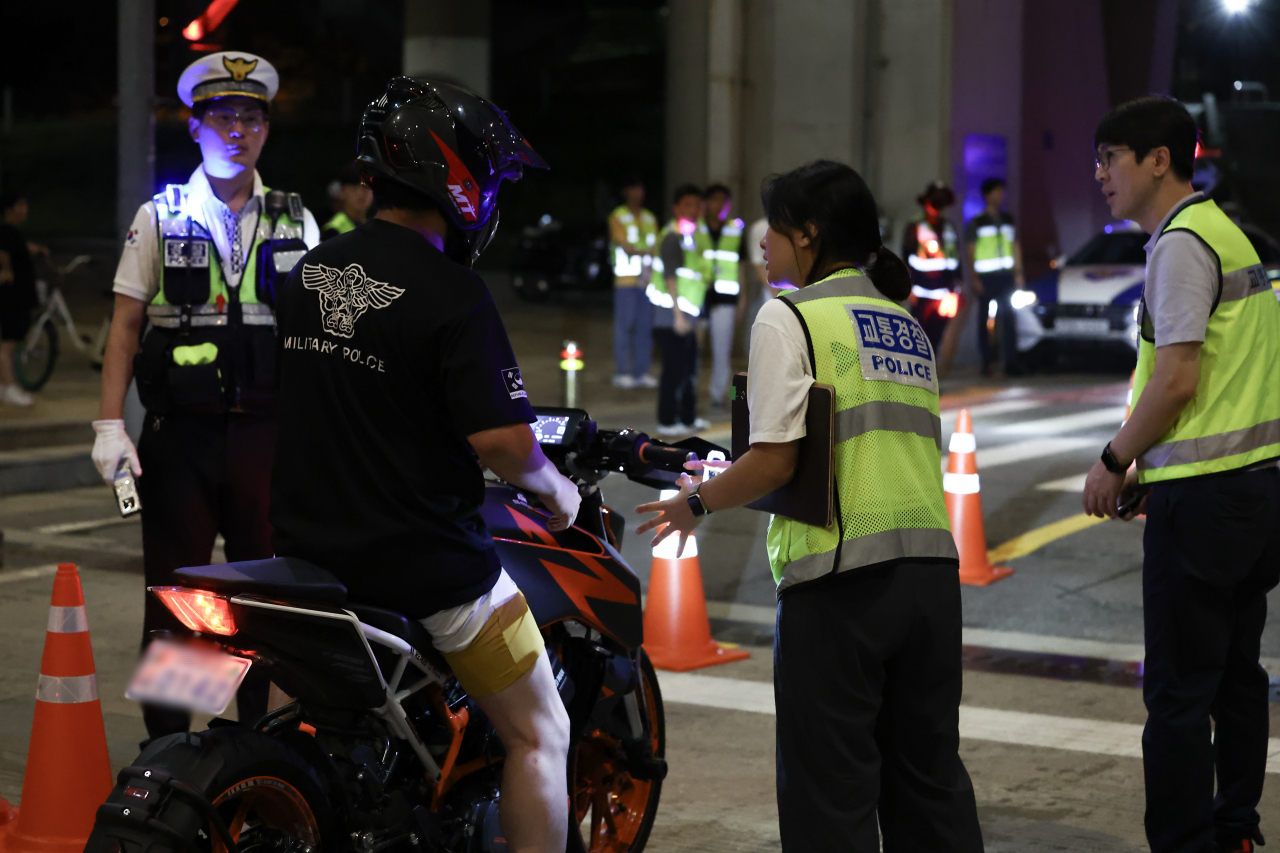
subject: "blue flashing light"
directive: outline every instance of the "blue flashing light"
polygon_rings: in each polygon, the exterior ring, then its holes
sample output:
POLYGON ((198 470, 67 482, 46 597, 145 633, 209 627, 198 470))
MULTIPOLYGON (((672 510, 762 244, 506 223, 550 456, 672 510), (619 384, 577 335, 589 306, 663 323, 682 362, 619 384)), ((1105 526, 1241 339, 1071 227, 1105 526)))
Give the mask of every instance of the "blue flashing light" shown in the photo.
POLYGON ((1104 228, 1104 232, 1110 235, 1113 231, 1113 226, 1108 224, 1104 228))

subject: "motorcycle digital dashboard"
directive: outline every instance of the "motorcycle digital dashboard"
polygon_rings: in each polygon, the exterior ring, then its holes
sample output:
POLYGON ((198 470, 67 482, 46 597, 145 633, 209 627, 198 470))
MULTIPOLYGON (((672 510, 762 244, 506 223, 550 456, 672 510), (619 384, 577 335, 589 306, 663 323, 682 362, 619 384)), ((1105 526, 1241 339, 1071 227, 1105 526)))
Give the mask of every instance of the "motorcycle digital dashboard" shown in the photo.
POLYGON ((540 445, 566 446, 574 443, 586 413, 577 409, 542 407, 535 407, 536 422, 531 425, 536 438, 540 445))

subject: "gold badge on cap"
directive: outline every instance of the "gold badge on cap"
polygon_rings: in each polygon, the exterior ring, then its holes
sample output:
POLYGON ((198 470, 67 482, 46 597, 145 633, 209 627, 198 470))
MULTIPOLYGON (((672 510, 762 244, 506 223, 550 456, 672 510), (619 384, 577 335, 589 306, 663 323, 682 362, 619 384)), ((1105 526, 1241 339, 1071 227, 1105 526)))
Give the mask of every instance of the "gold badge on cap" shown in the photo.
POLYGON ((257 67, 259 60, 257 59, 250 61, 240 57, 222 56, 222 64, 231 75, 234 81, 241 82, 257 67))

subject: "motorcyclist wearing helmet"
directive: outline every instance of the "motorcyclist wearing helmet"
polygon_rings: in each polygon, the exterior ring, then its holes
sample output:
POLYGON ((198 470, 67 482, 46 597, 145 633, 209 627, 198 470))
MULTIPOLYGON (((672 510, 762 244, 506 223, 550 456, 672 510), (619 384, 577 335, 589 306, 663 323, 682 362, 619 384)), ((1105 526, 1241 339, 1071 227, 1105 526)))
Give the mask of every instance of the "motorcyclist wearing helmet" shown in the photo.
POLYGON ((365 111, 359 130, 357 163, 373 188, 377 217, 304 255, 277 297, 281 349, 278 440, 273 476, 271 514, 277 555, 300 557, 330 570, 347 585, 351 600, 391 609, 422 621, 463 686, 489 717, 506 750, 501 797, 502 830, 512 851, 563 851, 566 837, 568 718, 556 688, 539 630, 521 593, 503 570, 480 512, 484 491, 482 468, 539 496, 551 513, 552 531, 571 526, 579 506, 579 491, 543 455, 528 424, 535 420, 511 346, 490 292, 470 267, 491 239, 498 220, 497 195, 502 179, 519 179, 525 166, 547 167, 497 107, 469 91, 448 84, 398 77, 365 111))

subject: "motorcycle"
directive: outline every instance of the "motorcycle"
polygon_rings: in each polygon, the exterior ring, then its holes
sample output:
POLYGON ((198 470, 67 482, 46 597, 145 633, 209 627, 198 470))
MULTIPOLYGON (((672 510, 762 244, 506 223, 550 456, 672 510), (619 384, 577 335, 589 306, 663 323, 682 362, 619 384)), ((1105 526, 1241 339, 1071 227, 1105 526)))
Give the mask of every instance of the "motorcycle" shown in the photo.
MULTIPOLYGON (((148 743, 99 809, 85 853, 154 853, 188 850, 216 853, 499 853, 507 849, 498 817, 503 748, 477 703, 462 690, 422 624, 392 611, 348 601, 344 585, 324 569, 289 557, 178 570, 174 586, 149 588, 195 634, 156 638, 135 674, 129 696, 221 714, 249 666, 261 666, 292 700, 249 726, 216 717, 204 732, 169 735, 148 743)), ((487 481, 482 513, 507 572, 523 592, 543 635, 556 684, 570 718, 568 851, 642 851, 654 822, 666 769, 663 701, 654 669, 643 651, 640 581, 619 554, 624 519, 604 506, 598 483, 612 471, 653 487, 669 487, 689 461, 718 448, 694 437, 670 446, 634 430, 601 430, 583 409, 537 408, 534 431, 544 451, 578 486, 583 498, 576 526, 554 533, 536 496, 495 480, 487 481)))

